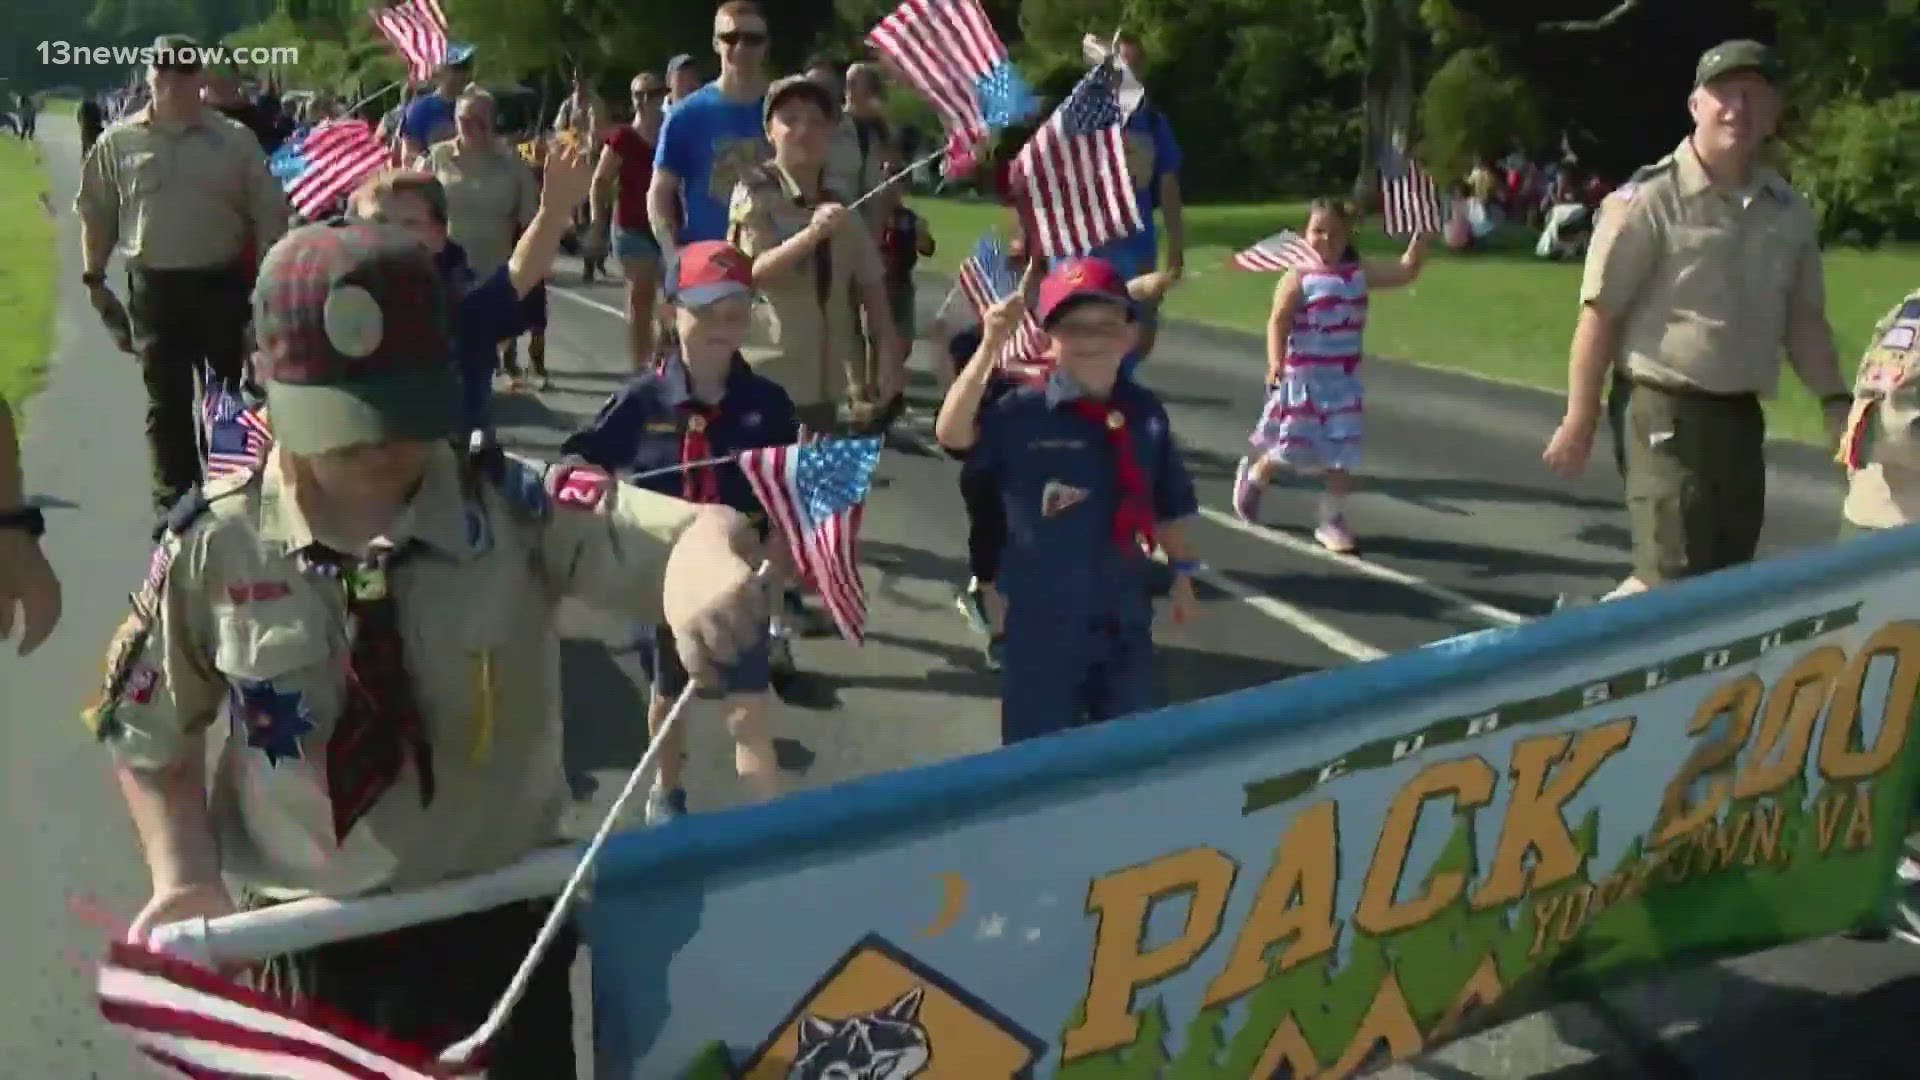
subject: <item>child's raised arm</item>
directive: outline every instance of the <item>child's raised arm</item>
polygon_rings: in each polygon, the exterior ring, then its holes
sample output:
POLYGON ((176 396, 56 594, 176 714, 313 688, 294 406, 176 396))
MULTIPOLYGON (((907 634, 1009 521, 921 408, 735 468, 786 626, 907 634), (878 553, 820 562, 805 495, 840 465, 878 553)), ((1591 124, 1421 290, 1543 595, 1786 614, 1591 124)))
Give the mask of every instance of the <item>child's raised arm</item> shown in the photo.
POLYGON ((1427 245, 1426 233, 1416 233, 1401 258, 1394 262, 1368 261, 1362 265, 1369 289, 1390 289, 1406 286, 1417 280, 1423 264, 1427 245))
POLYGON ((1271 385, 1279 381, 1284 371, 1287 340, 1291 332, 1292 323, 1302 301, 1302 285, 1299 271, 1290 269, 1285 272, 1276 286, 1267 328, 1267 384, 1271 385))

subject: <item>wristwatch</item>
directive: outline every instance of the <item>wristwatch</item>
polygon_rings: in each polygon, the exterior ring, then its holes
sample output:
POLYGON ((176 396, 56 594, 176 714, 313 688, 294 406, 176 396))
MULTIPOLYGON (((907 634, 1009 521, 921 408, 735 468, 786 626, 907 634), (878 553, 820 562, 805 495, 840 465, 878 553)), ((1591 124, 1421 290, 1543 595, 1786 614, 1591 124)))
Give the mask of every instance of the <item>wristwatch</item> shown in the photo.
POLYGON ((9 511, 0 512, 0 530, 24 531, 30 538, 37 539, 45 534, 45 520, 42 511, 37 507, 28 506, 9 511))
POLYGON ((82 284, 90 288, 106 286, 106 278, 104 273, 93 272, 91 273, 82 273, 81 279, 82 284))

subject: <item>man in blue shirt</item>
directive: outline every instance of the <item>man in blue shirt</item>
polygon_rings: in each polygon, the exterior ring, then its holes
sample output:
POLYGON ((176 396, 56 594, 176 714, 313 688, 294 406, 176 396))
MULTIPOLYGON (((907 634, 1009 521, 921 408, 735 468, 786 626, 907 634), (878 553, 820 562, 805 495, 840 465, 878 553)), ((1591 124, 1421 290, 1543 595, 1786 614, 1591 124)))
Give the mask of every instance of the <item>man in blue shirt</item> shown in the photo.
MULTIPOLYGON (((740 467, 731 461, 714 463, 746 449, 794 444, 800 436, 794 402, 778 384, 753 372, 738 352, 752 325, 752 260, 732 245, 714 240, 686 244, 667 272, 662 292, 673 307, 679 351, 611 397, 591 425, 564 441, 562 456, 629 477, 632 483, 695 503, 721 503, 757 519, 765 527, 765 513, 740 467)), ((778 765, 766 722, 772 707, 770 642, 764 639, 723 672, 737 773, 765 799, 782 793, 778 765)), ((669 631, 662 625, 643 628, 639 642, 653 681, 648 713, 649 731, 657 737, 672 706, 688 681, 669 631)), ((682 778, 685 727, 676 726, 663 753, 647 809, 647 820, 655 825, 687 812, 682 778)))
POLYGON ((474 47, 463 45, 449 45, 446 61, 437 74, 435 93, 418 98, 406 105, 400 123, 403 161, 411 163, 436 143, 452 138, 456 135, 455 115, 457 99, 472 82, 474 47))
POLYGON ((741 177, 771 157, 764 127, 763 100, 767 85, 766 60, 770 40, 767 21, 753 0, 728 0, 715 15, 715 48, 721 62, 720 77, 679 103, 668 114, 659 137, 647 202, 651 226, 668 265, 680 243, 725 239, 732 190, 741 177))
POLYGON ((1197 613, 1191 578, 1196 569, 1184 525, 1198 510, 1194 487, 1174 441, 1165 407, 1149 390, 1119 376, 1120 363, 1138 339, 1137 305, 1117 269, 1100 259, 1071 260, 1049 272, 1039 289, 1035 314, 1050 336, 1051 370, 1043 386, 1016 388, 982 409, 1000 354, 1020 323, 1025 304, 1024 287, 986 313, 981 345, 942 403, 935 436, 950 451, 968 451, 965 468, 990 477, 1004 512, 1005 539, 994 583, 1005 600, 1005 645, 1002 663, 1002 740, 1008 744, 1149 709, 1154 703, 1151 581, 1155 570, 1145 552, 1157 544, 1165 549, 1173 576, 1171 614, 1177 624, 1197 613))
MULTIPOLYGON (((1153 273, 1159 266, 1159 237, 1155 221, 1156 209, 1164 215, 1167 244, 1166 270, 1176 278, 1183 272, 1185 248, 1182 195, 1179 177, 1183 156, 1167 117, 1143 99, 1129 116, 1125 126, 1127 165, 1145 227, 1144 231, 1097 249, 1094 255, 1112 264, 1128 281, 1153 273)), ((1152 349, 1157 336, 1158 301, 1141 306, 1141 342, 1122 369, 1128 377, 1152 349)), ((1136 39, 1123 36, 1119 42, 1119 62, 1138 77, 1145 62, 1144 52, 1136 39)))
POLYGON ((527 331, 528 305, 522 301, 547 278, 562 238, 569 229, 573 210, 584 201, 592 177, 592 147, 584 146, 552 152, 545 169, 538 208, 507 263, 484 280, 477 280, 460 246, 448 239, 446 194, 442 185, 430 173, 390 172, 354 193, 354 216, 390 223, 410 233, 429 249, 456 302, 452 310, 455 361, 460 370, 463 413, 470 443, 493 443, 491 412, 492 377, 498 345, 527 331))

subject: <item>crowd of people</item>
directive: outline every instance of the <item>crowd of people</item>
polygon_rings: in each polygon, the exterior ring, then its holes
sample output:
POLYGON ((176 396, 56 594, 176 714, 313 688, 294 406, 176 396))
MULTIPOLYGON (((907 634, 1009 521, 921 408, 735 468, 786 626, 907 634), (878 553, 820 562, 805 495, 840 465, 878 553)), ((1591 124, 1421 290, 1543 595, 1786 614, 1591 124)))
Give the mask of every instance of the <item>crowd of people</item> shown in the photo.
MULTIPOLYGON (((772 78, 766 14, 751 0, 727 0, 714 15, 715 79, 688 56, 632 77, 623 117, 582 83, 527 154, 501 133, 470 49, 450 54, 433 87, 390 116, 396 165, 351 193, 337 221, 294 222, 266 161, 283 118, 196 65, 153 67, 132 110, 90 137, 76 202, 88 296, 120 348, 138 357, 145 384, 158 548, 112 648, 91 729, 112 752, 153 882, 134 932, 181 918, 426 884, 503 865, 554 839, 561 805, 555 604, 571 596, 630 618, 653 680, 652 733, 689 679, 723 693, 738 775, 761 798, 784 790, 771 738, 791 638, 822 623, 784 562, 785 545, 730 457, 745 449, 883 432, 900 413, 915 322, 913 267, 934 241, 891 180, 916 160, 880 113, 881 70, 817 61, 806 74, 772 78), (625 282, 630 381, 545 464, 502 452, 491 411, 524 334, 537 389, 546 385, 543 286, 567 242, 593 267, 611 257, 625 282), (210 478, 203 402, 229 392, 247 399, 260 453, 246 468, 210 478), (225 709, 233 733, 208 795, 204 740, 225 709), (114 250, 124 254, 124 305, 106 275, 114 250)), ((1149 101, 1128 118, 1129 170, 1149 229, 1087 256, 1049 260, 1031 249, 1003 171, 1012 291, 980 313, 930 327, 951 363, 934 435, 958 459, 972 578, 958 600, 984 626, 1002 681, 1002 742, 1036 738, 1152 706, 1153 593, 1167 589, 1174 621, 1195 616, 1194 494, 1166 408, 1133 374, 1154 350, 1158 306, 1184 275, 1178 142, 1149 101), (1002 363, 1030 316, 1045 335, 1037 364, 1002 363)), ((1609 375, 1635 551, 1623 595, 1751 560, 1764 499, 1760 397, 1772 390, 1782 348, 1852 449, 1847 520, 1874 529, 1909 519, 1912 390, 1874 375, 1849 393, 1832 350, 1810 210, 1760 159, 1780 109, 1772 56, 1736 41, 1701 58, 1689 138, 1602 203, 1581 294, 1566 418, 1544 456, 1562 477, 1578 476, 1590 455, 1609 375)), ((1270 312, 1265 379, 1233 491, 1233 511, 1256 522, 1261 489, 1282 469, 1325 476, 1315 537, 1336 553, 1357 550, 1346 502, 1360 464, 1366 298, 1421 274, 1424 238, 1389 263, 1357 259, 1349 206, 1316 202, 1304 236, 1320 264, 1281 275, 1270 312)), ((477 1027, 545 914, 541 903, 518 904, 276 960, 263 983, 421 1042, 477 1027)), ((495 1052, 493 1076, 571 1076, 570 942, 549 952, 495 1052)), ((34 543, 45 523, 24 507, 0 517, 0 633, 23 602, 28 646, 48 632, 59 594, 34 543)), ((688 811, 680 746, 664 752, 646 816, 661 825, 688 811)), ((1883 326, 1872 370, 1905 364, 1920 322, 1920 300, 1907 300, 1883 326)), ((0 433, 0 507, 22 507, 11 427, 0 433)), ((303 100, 281 139, 339 109, 319 94, 303 100)), ((1121 39, 1122 62, 1146 70, 1139 42, 1121 39)))

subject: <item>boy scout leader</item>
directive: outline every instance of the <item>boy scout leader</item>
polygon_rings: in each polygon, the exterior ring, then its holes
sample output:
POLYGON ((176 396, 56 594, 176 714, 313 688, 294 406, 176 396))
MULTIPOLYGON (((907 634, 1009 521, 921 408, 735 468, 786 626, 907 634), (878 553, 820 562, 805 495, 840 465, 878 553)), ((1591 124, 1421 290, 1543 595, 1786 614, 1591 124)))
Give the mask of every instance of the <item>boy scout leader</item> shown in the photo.
POLYGON ((983 412, 980 403, 1024 311, 1025 285, 985 314, 981 343, 942 404, 934 434, 944 448, 967 452, 966 468, 992 477, 1005 517, 1007 539, 994 583, 1006 599, 1002 694, 1002 741, 1008 744, 1152 708, 1154 700, 1149 550, 1163 546, 1173 575, 1171 615, 1176 623, 1187 621, 1197 609, 1190 579, 1196 569, 1183 524, 1198 511, 1195 493, 1158 397, 1118 371, 1140 336, 1137 303, 1113 265, 1094 258, 1059 264, 1040 284, 1036 315, 1049 336, 1053 369, 1042 386, 1013 389, 983 412))
MULTIPOLYGON (((498 455, 468 460, 449 444, 461 421, 445 288, 427 251, 405 232, 372 222, 297 229, 266 255, 255 300, 259 369, 277 440, 262 466, 193 492, 175 511, 108 657, 105 695, 87 719, 109 750, 149 867, 153 892, 129 933, 141 941, 156 924, 233 911, 224 876, 248 908, 304 896, 340 897, 410 888, 502 866, 552 841, 564 803, 555 610, 562 596, 671 626, 687 667, 705 680, 763 628, 767 606, 753 574, 761 544, 741 514, 628 487, 589 467, 537 467, 498 455), (206 735, 224 710, 231 728, 207 799, 203 770, 206 735)), ((518 904, 271 960, 263 985, 296 1001, 315 1001, 404 1040, 427 1043, 481 1023, 542 922, 540 904, 518 904)), ((510 1022, 490 1075, 540 1080, 573 1075, 568 941, 548 958, 510 1022)))
POLYGON ((1799 378, 1821 399, 1831 434, 1837 436, 1852 399, 1840 377, 1827 318, 1816 222, 1809 206, 1763 158, 1782 113, 1777 71, 1771 52, 1755 41, 1730 41, 1702 55, 1688 102, 1694 129, 1672 154, 1639 172, 1604 202, 1589 249, 1571 355, 1567 412, 1542 457, 1562 479, 1577 479, 1590 456, 1608 369, 1619 363, 1633 387, 1627 405, 1624 465, 1633 553, 1632 575, 1609 595, 1618 596, 1751 561, 1760 536, 1765 497, 1763 397, 1775 392, 1783 346, 1799 378))

